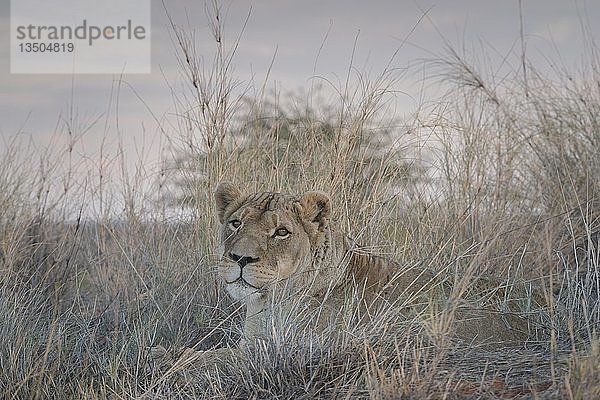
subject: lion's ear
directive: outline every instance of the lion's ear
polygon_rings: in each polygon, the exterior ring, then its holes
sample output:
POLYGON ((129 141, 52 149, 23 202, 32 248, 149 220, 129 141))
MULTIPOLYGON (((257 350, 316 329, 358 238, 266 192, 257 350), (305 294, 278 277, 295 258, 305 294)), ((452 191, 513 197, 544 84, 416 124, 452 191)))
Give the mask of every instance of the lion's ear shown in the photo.
POLYGON ((302 210, 303 217, 311 223, 317 224, 319 230, 322 231, 327 227, 331 213, 331 201, 328 195, 322 192, 316 191, 311 191, 305 193, 301 198, 299 202, 302 210))
POLYGON ((215 198, 218 217, 220 222, 223 223, 224 221, 225 213, 229 205, 233 202, 239 199, 242 195, 240 191, 237 187, 232 184, 228 182, 223 182, 218 185, 215 194, 215 198))

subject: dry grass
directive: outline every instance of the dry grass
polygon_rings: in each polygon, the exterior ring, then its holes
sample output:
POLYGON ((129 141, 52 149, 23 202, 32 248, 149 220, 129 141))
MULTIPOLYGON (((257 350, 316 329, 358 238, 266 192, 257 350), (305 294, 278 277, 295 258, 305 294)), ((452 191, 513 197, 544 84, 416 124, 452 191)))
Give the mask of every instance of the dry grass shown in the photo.
POLYGON ((384 119, 401 71, 391 69, 374 78, 350 75, 334 99, 315 106, 314 97, 281 101, 276 94, 269 102, 262 88, 250 98, 233 78, 229 69, 237 44, 224 39, 222 26, 214 24, 216 47, 214 59, 201 65, 187 33, 174 27, 174 39, 181 47, 181 64, 191 90, 175 99, 181 115, 179 134, 171 137, 173 145, 182 147, 175 164, 179 168, 165 179, 180 183, 177 194, 164 185, 159 190, 194 205, 187 219, 174 221, 161 212, 148 213, 146 207, 125 207, 123 214, 73 217, 85 203, 108 195, 99 189, 85 193, 47 168, 65 160, 49 161, 36 173, 14 156, 20 144, 6 150, 0 169, 0 392, 5 399, 70 398, 221 398, 225 399, 402 398, 597 398, 600 394, 600 200, 600 97, 598 76, 571 77, 565 71, 555 83, 529 69, 526 82, 518 71, 500 84, 475 72, 477 68, 455 52, 435 65, 452 90, 424 115, 399 125, 384 119), (521 349, 484 350, 445 340, 452 312, 404 317, 393 308, 380 311, 366 327, 355 326, 351 303, 341 315, 346 327, 339 334, 320 336, 303 329, 275 328, 272 342, 261 344, 252 354, 228 356, 224 361, 174 369, 151 357, 149 349, 160 344, 173 353, 184 345, 205 349, 233 346, 239 337, 242 312, 223 292, 211 267, 216 245, 212 190, 222 178, 245 183, 248 190, 302 191, 317 188, 333 194, 337 222, 373 251, 401 260, 402 264, 441 271, 454 281, 453 301, 486 295, 477 288, 490 275, 498 276, 504 299, 491 301, 489 307, 504 307, 511 299, 511 288, 530 283, 538 288, 543 300, 528 292, 525 303, 546 302, 544 310, 534 312, 531 342, 521 349), (58 195, 50 196, 57 181, 64 182, 58 195))

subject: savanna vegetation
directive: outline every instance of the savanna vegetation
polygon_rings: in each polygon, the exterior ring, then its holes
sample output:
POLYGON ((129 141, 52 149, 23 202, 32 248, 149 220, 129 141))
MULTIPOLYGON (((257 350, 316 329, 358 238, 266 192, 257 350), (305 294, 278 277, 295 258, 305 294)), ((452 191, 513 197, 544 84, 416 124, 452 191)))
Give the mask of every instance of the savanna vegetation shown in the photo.
POLYGON ((192 35, 173 24, 173 37, 187 89, 174 95, 178 126, 163 126, 176 155, 158 171, 124 171, 116 178, 100 172, 87 180, 58 170, 75 164, 72 146, 50 154, 24 146, 18 138, 4 146, 0 168, 0 394, 7 399, 213 398, 217 399, 410 398, 497 398, 600 399, 600 80, 596 49, 590 49, 588 61, 577 74, 557 68, 552 75, 540 72, 526 60, 507 75, 499 78, 454 49, 429 64, 427 84, 447 88, 446 95, 426 101, 414 115, 400 119, 392 113, 400 78, 408 71, 390 67, 371 77, 350 66, 347 80, 333 91, 311 89, 300 95, 272 94, 263 87, 243 89, 232 68, 237 42, 226 37, 221 20, 210 15, 215 44, 212 60, 197 56, 192 35), (332 195, 336 222, 370 251, 398 260, 404 266, 425 268, 448 275, 454 282, 447 304, 465 299, 486 302, 486 293, 477 293, 477 282, 495 275, 504 297, 490 306, 501 308, 510 299, 512 286, 536 287, 542 298, 525 300, 544 304, 544 310, 532 311, 531 339, 521 348, 484 349, 445 339, 452 307, 421 319, 394 320, 384 313, 365 326, 350 326, 338 336, 302 341, 302 332, 275 329, 273 341, 235 359, 200 365, 187 361, 180 348, 208 349, 234 345, 240 336, 242 312, 221 287, 213 267, 217 247, 212 193, 220 180, 235 181, 250 191, 269 190, 297 193, 318 188, 332 195), (151 351, 160 345, 173 356, 167 361, 151 351), (402 327, 403 334, 389 331, 389 324, 402 327))

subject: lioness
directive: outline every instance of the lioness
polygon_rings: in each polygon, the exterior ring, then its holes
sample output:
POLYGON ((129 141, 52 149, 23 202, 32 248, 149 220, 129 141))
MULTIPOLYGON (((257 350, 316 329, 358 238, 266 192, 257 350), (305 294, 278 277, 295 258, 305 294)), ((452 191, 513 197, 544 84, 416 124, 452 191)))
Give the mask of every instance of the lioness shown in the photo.
MULTIPOLYGON (((221 183, 216 190, 216 204, 219 221, 220 257, 217 268, 228 293, 247 307, 243 333, 245 341, 268 336, 275 314, 293 305, 304 304, 303 314, 319 310, 313 328, 317 330, 332 326, 326 322, 340 313, 340 305, 345 296, 355 296, 365 312, 359 322, 368 321, 368 308, 382 302, 406 305, 436 289, 440 277, 428 270, 403 267, 384 258, 360 251, 330 220, 332 209, 330 198, 323 192, 311 191, 299 196, 268 192, 245 194, 231 183, 221 183)), ((458 298, 453 311, 455 322, 452 331, 456 338, 485 345, 503 343, 507 344, 522 343, 528 338, 528 322, 509 309, 501 311, 466 305, 458 298)))

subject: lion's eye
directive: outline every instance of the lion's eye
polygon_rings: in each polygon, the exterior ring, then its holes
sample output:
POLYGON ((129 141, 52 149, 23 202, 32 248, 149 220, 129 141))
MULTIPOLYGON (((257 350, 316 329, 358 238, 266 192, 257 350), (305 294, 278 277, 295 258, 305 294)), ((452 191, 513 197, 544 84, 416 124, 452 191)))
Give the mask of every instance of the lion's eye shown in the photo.
POLYGON ((242 224, 242 222, 241 221, 237 219, 232 219, 234 220, 229 221, 229 226, 234 230, 236 230, 240 228, 242 224))
POLYGON ((291 232, 287 229, 283 227, 282 227, 275 230, 274 237, 284 238, 285 237, 289 236, 291 232))

